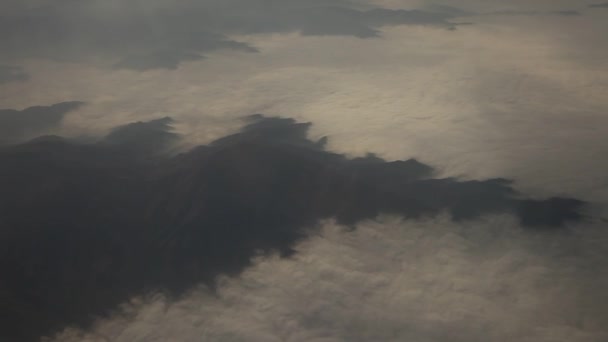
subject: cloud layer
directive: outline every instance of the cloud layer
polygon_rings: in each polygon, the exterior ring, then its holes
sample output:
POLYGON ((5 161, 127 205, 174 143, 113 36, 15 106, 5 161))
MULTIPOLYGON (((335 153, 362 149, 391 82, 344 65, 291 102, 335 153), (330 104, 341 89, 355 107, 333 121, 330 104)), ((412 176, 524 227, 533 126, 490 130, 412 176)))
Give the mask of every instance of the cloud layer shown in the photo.
POLYGON ((526 227, 536 230, 554 229, 569 221, 582 220, 579 210, 584 202, 568 198, 528 199, 518 194, 507 180, 465 181, 432 178, 432 168, 415 160, 388 162, 372 155, 351 159, 324 150, 325 138, 315 142, 307 138, 308 124, 291 120, 253 115, 241 131, 174 157, 158 154, 175 142, 176 136, 170 132, 170 118, 131 124, 116 129, 97 143, 79 144, 56 137, 46 137, 0 150, 0 185, 5 191, 0 199, 2 258, 1 272, 7 276, 0 292, 10 304, 1 329, 10 339, 32 340, 73 323, 86 328, 95 317, 107 315, 129 297, 151 291, 165 291, 170 295, 179 294, 202 282, 212 285, 217 274, 239 274, 258 253, 276 252, 284 256, 293 255, 296 243, 311 233, 321 220, 335 218, 337 223, 349 227, 382 214, 392 214, 408 219, 428 218, 447 212, 456 223, 490 214, 511 213, 526 227))
POLYGON ((455 341, 600 342, 607 341, 608 235, 608 183, 605 130, 608 125, 608 47, 604 34, 608 29, 604 4, 566 0, 366 0, 347 1, 143 0, 0 0, 0 104, 0 114, 0 255, 1 288, 0 339, 18 340, 63 330, 58 341, 374 341, 451 342, 455 341), (250 116, 241 130, 243 116, 260 111, 268 116, 250 116), (82 99, 87 105, 63 103, 68 99, 82 99))
POLYGON ((608 2, 603 2, 605 3, 601 3, 591 4, 588 6, 591 8, 608 8, 608 2))
POLYGON ((378 28, 389 25, 431 25, 448 28, 454 27, 449 21, 451 14, 419 10, 397 10, 357 5, 347 0, 317 1, 290 0, 286 1, 240 0, 220 1, 216 0, 194 1, 189 0, 171 1, 164 0, 146 1, 135 0, 121 1, 81 1, 66 0, 57 2, 44 2, 35 6, 4 5, 8 15, 0 16, 0 37, 4 44, 0 58, 15 60, 30 58, 45 58, 81 61, 96 58, 117 60, 116 67, 140 70, 160 68, 175 69, 181 62, 203 59, 206 52, 223 49, 256 52, 256 47, 230 39, 230 35, 241 34, 278 33, 299 32, 304 35, 340 35, 364 38, 377 37, 379 33, 378 28))
POLYGON ((37 106, 28 108, 21 111, 10 109, 6 109, 0 110, 0 144, 22 141, 48 132, 54 128, 58 127, 65 115, 81 106, 82 102, 65 102, 47 106, 37 106))
POLYGON ((25 81, 29 79, 29 75, 27 73, 23 68, 18 66, 0 65, 0 84, 12 82, 25 81))
POLYGON ((601 225, 581 227, 587 233, 559 232, 540 234, 521 230, 509 217, 491 216, 474 222, 454 223, 444 217, 421 221, 403 221, 393 217, 382 217, 377 220, 361 222, 354 232, 326 221, 319 233, 295 246, 297 253, 289 260, 275 256, 257 258, 253 266, 237 277, 222 279, 216 291, 200 288, 175 301, 160 295, 134 298, 125 307, 129 315, 100 321, 91 331, 68 330, 53 340, 64 342, 199 341, 245 342, 288 341, 340 342, 344 341, 505 342, 517 341, 528 342, 599 342, 608 338, 608 330, 604 324, 608 317, 608 310, 603 303, 608 297, 602 289, 608 284, 608 275, 603 270, 608 253, 601 225))

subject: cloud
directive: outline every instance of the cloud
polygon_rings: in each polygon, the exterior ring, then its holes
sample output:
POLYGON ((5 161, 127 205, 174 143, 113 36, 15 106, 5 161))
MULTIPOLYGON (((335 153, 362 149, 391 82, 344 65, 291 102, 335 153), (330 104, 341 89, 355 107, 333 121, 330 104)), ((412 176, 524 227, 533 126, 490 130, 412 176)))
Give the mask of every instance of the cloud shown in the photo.
POLYGON ((510 9, 487 11, 477 11, 462 9, 457 7, 445 5, 439 5, 436 4, 427 6, 428 10, 438 13, 441 13, 455 17, 471 17, 483 15, 510 16, 546 16, 550 15, 565 16, 578 16, 582 14, 578 11, 569 9, 543 10, 510 9))
POLYGON ((591 4, 587 7, 594 8, 608 8, 608 2, 604 2, 606 3, 601 3, 591 4))
POLYGON ((603 229, 602 224, 577 226, 577 230, 585 230, 589 235, 565 233, 539 234, 522 230, 508 217, 492 216, 471 222, 461 223, 451 222, 444 217, 419 221, 406 221, 393 217, 383 217, 358 224, 355 231, 346 230, 332 222, 325 222, 318 233, 296 245, 297 254, 290 258, 260 257, 238 277, 222 278, 214 291, 201 287, 176 300, 160 295, 133 298, 125 307, 128 315, 118 315, 100 321, 88 332, 69 329, 52 341, 66 342, 197 341, 313 341, 317 342, 366 341, 480 342, 487 341, 550 342, 554 341, 587 342, 604 341, 608 336, 608 309, 603 303, 607 298, 604 288, 608 283, 608 275, 604 271, 608 248, 597 240, 603 229))
POLYGON ((517 193, 508 180, 461 181, 451 178, 433 178, 433 168, 412 159, 389 162, 372 155, 352 159, 325 150, 326 137, 314 142, 306 136, 311 123, 253 115, 241 131, 173 157, 138 158, 154 148, 164 148, 176 141, 168 118, 130 124, 117 128, 99 142, 77 143, 56 137, 41 139, 0 149, 0 187, 5 190, 0 196, 0 261, 0 271, 5 277, 0 286, 0 293, 10 304, 0 330, 12 340, 28 341, 57 331, 70 324, 86 328, 98 317, 106 317, 128 298, 157 290, 174 297, 202 282, 212 286, 218 274, 239 274, 256 255, 275 252, 283 256, 294 255, 295 245, 316 230, 321 221, 334 218, 338 224, 353 228, 358 223, 386 213, 408 219, 428 218, 447 213, 454 222, 468 221, 490 214, 513 214, 522 225, 532 230, 555 230, 567 222, 581 220, 582 201, 568 198, 530 199, 517 193))
POLYGON ((175 53, 168 51, 163 52, 159 52, 147 55, 133 55, 126 57, 115 65, 118 69, 129 69, 143 71, 153 69, 176 69, 180 63, 187 61, 203 60, 205 56, 195 53, 175 53))
MULTIPOLYGON (((114 66, 119 69, 130 69, 140 71, 144 71, 154 69, 177 69, 180 64, 187 61, 194 61, 206 59, 199 52, 220 49, 228 49, 246 52, 258 52, 258 50, 246 44, 228 40, 220 37, 222 36, 213 35, 214 38, 210 39, 204 47, 196 48, 192 49, 188 48, 183 51, 177 50, 167 47, 162 50, 141 54, 132 54, 125 57, 114 66)), ((197 44, 201 44, 199 41, 197 44)))
POLYGON ((13 142, 33 137, 33 136, 43 134, 58 126, 65 115, 81 106, 82 102, 64 102, 48 106, 37 106, 28 108, 21 111, 10 109, 6 109, 0 110, 0 143, 6 143, 13 142))
POLYGON ((145 122, 138 122, 129 124, 115 128, 103 139, 102 144, 128 150, 139 155, 147 155, 165 152, 165 150, 175 144, 179 138, 178 134, 172 132, 171 123, 174 121, 168 117, 145 122))
POLYGON ((485 15, 511 15, 515 16, 522 15, 548 15, 569 16, 578 16, 582 14, 575 10, 565 10, 543 11, 538 11, 516 10, 503 10, 501 11, 497 11, 493 12, 485 13, 485 15))
POLYGON ((12 82, 25 81, 29 79, 29 75, 22 67, 16 66, 0 65, 0 84, 12 82))
MULTIPOLYGON (((445 175, 461 175, 469 180, 503 176, 516 179, 515 185, 505 184, 538 197, 568 194, 596 203, 606 199, 605 142, 600 133, 605 126, 605 68, 580 59, 608 60, 590 52, 588 46, 603 48, 602 40, 586 39, 604 31, 592 23, 601 16, 580 17, 514 16, 475 18, 480 24, 452 35, 434 28, 396 27, 382 30, 383 40, 289 35, 227 36, 259 48, 264 54, 227 53, 202 63, 188 63, 177 72, 158 71, 142 73, 93 69, 92 65, 24 61, 24 67, 37 77, 22 86, 7 86, 2 97, 6 108, 22 108, 38 103, 54 103, 69 98, 85 99, 91 105, 64 119, 61 132, 102 131, 121 123, 162 117, 168 113, 176 119, 176 132, 195 135, 205 143, 223 134, 232 117, 257 111, 314 122, 310 150, 325 145, 318 138, 329 135, 328 149, 360 156, 372 150, 388 161, 411 155, 445 175)), ((297 340, 514 341, 604 341, 605 323, 606 254, 597 253, 597 260, 576 260, 582 253, 592 255, 606 245, 605 232, 593 235, 585 224, 570 230, 509 235, 519 229, 517 216, 496 220, 485 215, 475 221, 446 219, 420 225, 426 218, 398 223, 355 223, 356 231, 335 233, 322 230, 294 245, 292 258, 267 258, 245 271, 234 284, 220 284, 214 293, 153 301, 139 312, 128 312, 124 333, 113 319, 93 331, 111 341, 190 340, 297 340), (586 236, 592 242, 579 246, 552 240, 559 234, 571 241, 586 236), (526 250, 518 245, 536 237, 539 243, 526 250), (549 250, 555 253, 540 261, 535 255, 549 250), (468 254, 479 247, 488 254, 468 254)), ((149 203, 149 186, 136 187, 123 176, 138 172, 112 165, 120 155, 133 159, 127 143, 117 147, 92 148, 96 168, 118 180, 99 183, 106 193, 74 176, 89 176, 82 170, 73 171, 59 187, 82 191, 73 202, 49 196, 39 203, 67 203, 64 207, 75 207, 74 222, 107 222, 107 226, 144 226, 119 209, 138 211, 137 203, 149 203), (92 209, 110 202, 104 216, 92 209), (125 187, 124 194, 110 185, 115 183, 125 187), (110 151, 104 159, 99 150, 110 151)), ((86 282, 84 277, 48 273, 51 285, 62 279, 78 280, 26 293, 30 298, 49 296, 59 287, 68 292, 88 291, 107 299, 108 277, 129 254, 91 263, 85 253, 115 255, 112 249, 98 251, 77 228, 74 241, 85 241, 82 251, 71 247, 48 252, 29 268, 39 270, 65 250, 66 269, 85 269, 92 264, 105 275, 86 282)), ((162 168, 145 165, 142 179, 165 179, 163 174, 185 165, 176 161, 171 167, 161 158, 162 168)), ((118 251, 128 251, 121 234, 100 238, 118 251)), ((0 290, 0 301, 33 312, 7 292, 0 290)), ((112 57, 108 64, 119 63, 128 56, 150 56, 135 49, 112 57)), ((56 183, 49 181, 23 195, 34 199, 56 183)), ((42 218, 51 217, 56 224, 78 224, 41 210, 42 218)), ((31 241, 47 247, 58 239, 50 234, 31 241)), ((515 9, 539 9, 536 2, 520 2, 515 9)), ((50 138, 35 143, 59 147, 61 140, 50 138)), ((184 185, 172 201, 179 211, 179 193, 190 194, 184 185)), ((80 295, 82 307, 95 307, 90 298, 80 295)), ((86 157, 60 158, 67 166, 86 157)), ((61 294, 48 305, 60 304, 69 295, 61 294)), ((494 10, 512 6, 493 1, 494 10)), ((120 278, 136 267, 128 267, 114 278, 120 278)), ((568 6, 551 4, 550 10, 568 6)), ((160 47, 149 55, 163 54, 160 47)))
POLYGON ((348 1, 311 1, 293 0, 287 1, 239 0, 223 1, 213 0, 197 1, 187 0, 175 1, 159 0, 145 3, 137 0, 120 1, 108 0, 47 2, 31 7, 7 7, 7 15, 0 17, 0 37, 4 43, 0 57, 11 60, 29 58, 45 58, 80 61, 95 58, 118 60, 116 67, 138 70, 161 68, 174 69, 182 62, 202 59, 204 53, 224 49, 251 52, 258 51, 253 47, 227 37, 236 34, 246 34, 299 32, 305 35, 340 35, 364 38, 379 36, 378 28, 389 25, 430 25, 451 28, 449 14, 416 10, 394 10, 370 7, 362 8, 348 1))

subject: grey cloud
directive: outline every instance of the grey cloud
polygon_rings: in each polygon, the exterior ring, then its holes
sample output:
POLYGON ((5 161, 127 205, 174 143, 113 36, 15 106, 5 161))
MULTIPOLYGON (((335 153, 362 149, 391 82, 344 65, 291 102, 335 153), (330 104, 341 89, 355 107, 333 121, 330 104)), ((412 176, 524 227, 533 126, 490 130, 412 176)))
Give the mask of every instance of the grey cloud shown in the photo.
POLYGON ((45 133, 58 126, 65 115, 70 112, 81 106, 82 102, 65 102, 47 106, 37 106, 28 108, 21 111, 12 109, 6 109, 0 110, 0 143, 10 143, 15 142, 45 133))
POLYGON ((554 11, 553 13, 566 16, 573 16, 580 15, 582 14, 578 11, 572 10, 562 10, 560 11, 554 11))
POLYGON ((4 43, 0 57, 9 60, 28 58, 49 58, 63 60, 82 60, 93 56, 118 59, 117 67, 144 70, 156 68, 176 68, 181 62, 201 59, 204 53, 220 49, 227 49, 250 52, 256 51, 254 47, 229 39, 228 35, 284 32, 299 32, 306 35, 346 35, 364 38, 379 36, 378 28, 388 25, 432 25, 449 28, 454 26, 448 21, 452 16, 446 13, 417 10, 393 10, 355 5, 348 1, 314 1, 292 0, 288 1, 234 0, 221 2, 216 0, 171 2, 164 0, 145 3, 137 0, 121 1, 66 1, 46 2, 42 5, 23 8, 17 7, 0 17, 0 38, 4 43))
POLYGON ((503 10, 505 11, 500 11, 485 13, 487 15, 511 15, 515 16, 520 15, 547 15, 568 16, 578 16, 582 14, 578 11, 572 10, 566 10, 544 11, 537 11, 515 10, 503 10))
POLYGON ((483 15, 514 16, 547 16, 551 15, 562 16, 577 16, 582 14, 578 11, 573 9, 541 10, 512 9, 510 10, 484 11, 479 11, 464 9, 452 6, 440 5, 434 4, 436 5, 430 5, 425 8, 432 12, 442 13, 451 17, 471 17, 483 15))
POLYGON ((549 14, 553 14, 565 16, 577 16, 582 14, 578 11, 574 10, 559 10, 557 11, 552 11, 546 12, 549 14))
MULTIPOLYGON (((141 340, 148 342, 181 341, 259 341, 263 342, 294 341, 334 342, 351 341, 399 341, 456 342, 517 341, 555 342, 557 333, 561 341, 576 342, 605 341, 608 336, 608 309, 604 304, 608 296, 603 290, 608 284, 608 274, 604 272, 608 250, 596 237, 569 233, 537 234, 517 229, 509 218, 495 216, 461 224, 450 222, 443 218, 421 221, 405 221, 387 216, 358 224, 356 230, 347 230, 328 222, 315 234, 296 246, 298 253, 286 260, 274 257, 258 258, 252 267, 237 277, 222 280, 214 293, 202 288, 177 300, 156 296, 132 300, 128 305, 130 314, 126 317, 115 316, 98 322, 93 330, 83 333, 70 328, 52 341, 63 342, 96 341, 99 336, 114 342, 141 340)), ((580 225, 581 230, 603 230, 600 226, 580 225)))
POLYGON ((467 10, 460 8, 452 6, 436 4, 431 4, 424 8, 432 12, 435 12, 448 14, 454 16, 468 16, 476 13, 473 11, 467 10))
POLYGON ((126 57, 114 66, 120 69, 129 69, 143 71, 153 69, 176 69, 179 65, 181 63, 185 61, 194 61, 204 59, 202 55, 195 53, 177 53, 169 51, 165 51, 163 52, 153 53, 145 55, 131 55, 126 57))
POLYGON ((25 81, 29 79, 29 75, 22 67, 18 66, 0 65, 0 84, 12 82, 25 81))
POLYGON ((116 68, 123 69, 129 69, 141 71, 156 69, 177 69, 180 64, 187 61, 195 61, 205 59, 205 56, 201 55, 200 52, 218 49, 228 49, 246 52, 257 52, 258 50, 246 44, 234 41, 226 40, 217 35, 214 35, 204 43, 194 43, 201 48, 186 48, 182 50, 174 50, 171 48, 165 48, 162 50, 140 54, 130 54, 125 57, 115 65, 116 68))
POLYGON ((103 139, 102 144, 129 150, 137 155, 147 155, 165 152, 165 149, 176 143, 179 138, 178 134, 172 132, 171 125, 173 121, 170 117, 167 117, 146 122, 137 122, 118 127, 114 129, 103 139))
POLYGON ((608 8, 608 2, 604 2, 606 3, 601 3, 591 4, 587 7, 594 8, 608 8))
POLYGON ((102 140, 92 143, 77 143, 56 137, 35 140, 24 144, 0 148, 0 189, 0 232, 0 298, 7 302, 0 324, 0 332, 9 340, 32 341, 72 324, 86 328, 98 317, 108 316, 123 302, 132 296, 158 290, 174 297, 202 282, 213 286, 217 274, 239 274, 257 254, 276 251, 283 256, 293 256, 295 244, 309 235, 322 220, 334 218, 339 224, 353 227, 359 222, 387 214, 413 219, 432 217, 446 212, 457 222, 474 219, 486 214, 511 213, 527 229, 551 231, 563 227, 566 222, 583 220, 580 210, 584 203, 573 198, 530 199, 517 192, 508 180, 461 181, 453 178, 433 178, 433 168, 414 160, 388 162, 373 155, 352 159, 324 150, 327 139, 311 140, 306 136, 311 123, 253 115, 241 131, 173 157, 153 153, 172 145, 177 137, 171 130, 171 118, 130 124, 117 128, 102 140))

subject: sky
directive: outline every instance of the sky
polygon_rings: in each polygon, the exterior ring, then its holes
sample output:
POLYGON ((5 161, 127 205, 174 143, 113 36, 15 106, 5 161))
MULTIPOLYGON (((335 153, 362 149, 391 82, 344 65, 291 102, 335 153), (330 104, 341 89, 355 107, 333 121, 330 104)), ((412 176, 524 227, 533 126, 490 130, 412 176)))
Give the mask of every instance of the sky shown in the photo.
POLYGON ((0 183, 0 241, 2 248, 0 299, 8 305, 0 340, 49 341, 539 341, 598 342, 608 340, 608 310, 604 304, 608 282, 608 143, 605 138, 608 125, 608 2, 563 0, 374 0, 10 0, 0 3, 0 183))

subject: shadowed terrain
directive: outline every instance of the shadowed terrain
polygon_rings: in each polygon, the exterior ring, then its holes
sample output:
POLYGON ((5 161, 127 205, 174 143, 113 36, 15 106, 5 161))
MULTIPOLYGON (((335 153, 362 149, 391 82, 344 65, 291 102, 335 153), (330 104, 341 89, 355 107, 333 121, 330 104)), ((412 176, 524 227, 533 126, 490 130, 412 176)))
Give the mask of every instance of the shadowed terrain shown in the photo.
POLYGON ((88 327, 95 317, 108 315, 131 296, 158 291, 178 295, 200 283, 212 284, 218 274, 236 275, 245 268, 256 253, 277 251, 285 257, 293 253, 292 247, 323 219, 335 218, 338 223, 350 226, 383 213, 398 215, 408 219, 422 218, 448 212, 454 220, 468 220, 492 213, 512 213, 529 229, 555 229, 569 220, 581 220, 579 210, 583 202, 571 198, 530 199, 518 194, 507 180, 462 181, 451 178, 433 179, 433 168, 412 159, 389 162, 373 155, 352 159, 324 150, 325 138, 315 142, 306 137, 310 123, 298 123, 293 120, 254 115, 240 132, 175 156, 162 153, 179 138, 172 132, 169 118, 118 127, 98 143, 83 144, 52 136, 38 138, 23 144, 0 147, 0 300, 3 304, 0 320, 0 341, 36 341, 41 336, 52 334, 69 325, 88 327))

